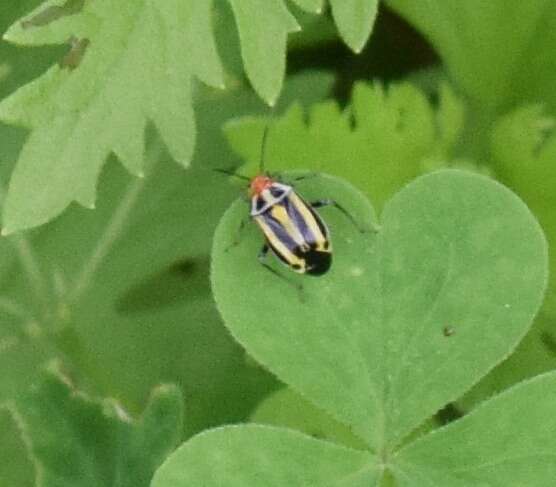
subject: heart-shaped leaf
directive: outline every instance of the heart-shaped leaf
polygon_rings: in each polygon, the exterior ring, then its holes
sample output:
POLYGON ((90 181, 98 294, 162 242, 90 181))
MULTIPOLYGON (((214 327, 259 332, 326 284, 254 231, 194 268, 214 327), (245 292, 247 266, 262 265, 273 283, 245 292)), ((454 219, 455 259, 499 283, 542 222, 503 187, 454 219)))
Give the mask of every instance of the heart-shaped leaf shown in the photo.
MULTIPOLYGON (((537 440, 555 437, 542 432, 553 401, 554 378, 531 383, 486 404, 479 411, 439 433, 425 434, 429 429, 414 430, 444 404, 456 398, 510 352, 527 329, 541 301, 546 283, 546 243, 538 225, 525 205, 506 188, 483 176, 452 170, 421 177, 396 195, 385 207, 381 230, 362 233, 342 214, 326 214, 334 240, 335 263, 327 275, 317 279, 285 273, 282 280, 254 262, 257 240, 253 234, 245 235, 239 245, 233 245, 244 211, 238 201, 224 216, 216 232, 213 253, 213 286, 218 306, 230 330, 253 356, 302 394, 340 420, 367 443, 353 450, 284 429, 256 426, 225 427, 201 434, 185 444, 157 471, 152 487, 211 486, 353 486, 389 485, 393 477, 406 486, 480 485, 481 476, 462 476, 451 467, 456 456, 449 452, 465 451, 470 469, 481 468, 499 460, 491 441, 484 449, 480 464, 455 432, 488 434, 489 424, 496 435, 506 431, 505 442, 521 443, 511 451, 519 455, 537 440), (517 439, 507 426, 516 419, 517 410, 523 415, 517 439), (537 407, 528 415, 523 402, 529 392, 536 398, 537 407), (502 412, 500 421, 490 421, 498 406, 502 412), (303 285, 303 295, 287 279, 303 285), (446 456, 448 468, 438 467, 446 456), (542 396, 543 385, 551 392, 542 396)), ((335 197, 363 227, 372 227, 373 212, 365 199, 350 186, 330 176, 306 179, 299 189, 309 202, 318 196, 335 197)), ((502 459, 524 480, 521 458, 510 457, 502 459)), ((531 459, 537 463, 546 458, 545 450, 531 451, 531 459)), ((540 473, 543 481, 554 466, 549 463, 540 473)), ((287 269, 275 267, 276 272, 287 273, 287 269)), ((346 437, 332 436, 340 443, 346 437)))
MULTIPOLYGON (((353 429, 375 452, 387 452, 399 445, 403 438, 445 404, 459 397, 487 372, 510 353, 527 330, 541 302, 546 283, 546 245, 541 230, 525 205, 509 190, 487 178, 459 171, 442 171, 418 179, 395 196, 384 208, 381 231, 362 234, 342 215, 332 209, 321 211, 331 228, 335 262, 329 274, 319 278, 298 276, 276 263, 275 270, 303 285, 305 300, 301 299, 296 287, 270 273, 255 261, 261 238, 253 231, 246 231, 240 244, 231 248, 247 210, 239 200, 226 214, 217 229, 213 254, 212 284, 219 309, 232 334, 254 357, 300 393, 353 429)), ((350 186, 330 177, 310 178, 298 186, 305 199, 332 197, 345 206, 362 225, 370 226, 373 212, 365 199, 350 186)))

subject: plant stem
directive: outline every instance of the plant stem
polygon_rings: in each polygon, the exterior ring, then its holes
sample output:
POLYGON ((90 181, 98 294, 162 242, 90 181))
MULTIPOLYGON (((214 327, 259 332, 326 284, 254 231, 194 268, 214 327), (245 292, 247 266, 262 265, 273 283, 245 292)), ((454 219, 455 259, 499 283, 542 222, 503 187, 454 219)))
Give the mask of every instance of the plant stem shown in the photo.
POLYGON ((44 312, 48 309, 48 298, 47 283, 43 275, 31 245, 27 238, 20 235, 15 235, 10 239, 13 243, 22 266, 25 272, 33 294, 41 304, 41 311, 44 312))
MULTIPOLYGON (((135 203, 143 188, 146 182, 146 176, 130 182, 127 189, 90 256, 86 261, 77 278, 74 287, 69 296, 69 302, 74 304, 78 301, 89 286, 92 281, 97 270, 120 236, 130 214, 134 207, 135 203)), ((156 141, 148 153, 146 158, 151 167, 155 164, 162 154, 162 146, 156 141)))
MULTIPOLYGON (((20 234, 7 238, 14 248, 22 267, 25 272, 33 294, 40 305, 40 314, 47 312, 49 303, 46 281, 43 275, 31 245, 27 238, 20 234)), ((3 202, 5 198, 5 191, 4 187, 0 182, 0 202, 3 202)))

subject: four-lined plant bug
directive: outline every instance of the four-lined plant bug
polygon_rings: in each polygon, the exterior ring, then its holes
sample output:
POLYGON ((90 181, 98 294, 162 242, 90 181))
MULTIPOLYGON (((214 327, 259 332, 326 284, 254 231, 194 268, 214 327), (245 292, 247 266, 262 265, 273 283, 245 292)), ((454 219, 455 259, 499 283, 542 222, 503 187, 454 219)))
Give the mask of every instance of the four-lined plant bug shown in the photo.
MULTIPOLYGON (((339 210, 359 228, 352 216, 340 205, 332 199, 323 199, 309 203, 295 191, 293 185, 287 184, 278 177, 270 175, 264 169, 264 157, 269 128, 267 124, 263 136, 258 174, 252 178, 247 177, 228 170, 216 169, 219 172, 248 181, 247 191, 250 208, 249 218, 243 220, 240 226, 238 238, 232 247, 239 243, 239 235, 249 220, 254 221, 263 233, 265 242, 259 254, 259 262, 271 272, 289 281, 266 262, 266 257, 270 250, 284 264, 297 273, 318 276, 325 274, 330 268, 332 263, 332 248, 329 231, 325 223, 315 209, 327 206, 333 206, 339 210)), ((319 175, 313 173, 293 179, 293 182, 319 175)), ((301 289, 300 285, 295 285, 301 289)))

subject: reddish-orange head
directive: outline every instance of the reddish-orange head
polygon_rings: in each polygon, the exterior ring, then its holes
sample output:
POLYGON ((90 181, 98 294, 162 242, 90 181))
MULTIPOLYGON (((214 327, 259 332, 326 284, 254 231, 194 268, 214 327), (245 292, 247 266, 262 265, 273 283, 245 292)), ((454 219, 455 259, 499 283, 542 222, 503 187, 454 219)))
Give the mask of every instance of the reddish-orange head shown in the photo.
POLYGON ((273 180, 269 177, 265 175, 258 175, 252 179, 250 183, 249 190, 250 196, 255 196, 261 194, 264 190, 269 188, 273 184, 273 180))

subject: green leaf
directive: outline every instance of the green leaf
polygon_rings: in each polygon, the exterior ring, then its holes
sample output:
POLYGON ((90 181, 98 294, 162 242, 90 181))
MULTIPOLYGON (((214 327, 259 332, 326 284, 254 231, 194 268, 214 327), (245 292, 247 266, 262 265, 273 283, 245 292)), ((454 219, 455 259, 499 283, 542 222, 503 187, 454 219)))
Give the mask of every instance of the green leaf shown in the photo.
MULTIPOLYGON (((556 269, 556 216, 554 210, 556 203, 554 191, 556 184, 556 137, 553 132, 554 120, 538 105, 527 105, 517 109, 498 119, 490 135, 490 150, 493 166, 499 178, 522 197, 537 217, 547 237, 549 244, 549 274, 553 276, 556 269)), ((556 353, 554 327, 556 316, 556 280, 550 279, 544 304, 531 330, 512 356, 495 369, 467 394, 461 404, 468 407, 520 381, 556 368, 556 353)))
POLYGON ((342 37, 346 43, 354 52, 358 53, 362 50, 370 35, 377 15, 378 7, 378 0, 330 0, 333 16, 342 37))
POLYGON ((260 403, 249 419, 254 423, 285 427, 295 429, 313 437, 327 440, 357 449, 364 449, 365 445, 360 439, 354 436, 348 428, 336 421, 327 414, 288 388, 284 388, 271 394, 260 403))
MULTIPOLYGON (((324 216, 331 230, 336 262, 328 274, 318 279, 299 276, 271 263, 287 279, 303 285, 303 301, 296 288, 258 265, 255 258, 262 239, 253 231, 246 232, 241 243, 229 251, 246 210, 242 201, 236 202, 223 218, 216 231, 213 252, 212 283, 217 305, 232 334, 258 362, 264 365, 295 390, 351 428, 374 451, 384 454, 402 442, 403 438, 444 405, 460 396, 490 369, 510 353, 524 335, 540 305, 546 284, 546 246, 541 230, 525 205, 504 187, 484 177, 458 171, 442 171, 418 179, 395 196, 384 208, 381 231, 361 235, 344 216, 330 209, 324 216), (454 330, 449 336, 444 332, 446 326, 454 330)), ((363 224, 369 225, 373 214, 364 197, 347 184, 328 176, 300 182, 298 190, 309 201, 323 197, 333 197, 363 224)))
POLYGON ((12 409, 30 451, 39 484, 43 487, 68 485, 97 487, 118 485, 123 486, 148 486, 155 469, 175 447, 181 435, 181 424, 183 412, 183 400, 180 392, 175 386, 161 386, 154 391, 141 418, 133 420, 115 400, 100 400, 88 397, 82 392, 76 390, 58 368, 51 366, 41 379, 40 383, 16 401, 12 409))
POLYGON ((550 373, 521 384, 490 400, 462 419, 417 441, 401 450, 395 457, 395 475, 400 487, 489 486, 493 487, 515 485, 547 486, 551 484, 556 475, 555 451, 556 447, 554 405, 556 401, 556 373, 550 373))
MULTIPOLYGON (((551 244, 550 251, 550 268, 553 276, 556 271, 556 215, 556 194, 554 190, 556 186, 556 134, 554 134, 555 120, 545 112, 540 105, 525 105, 507 114, 498 120, 491 133, 491 154, 495 170, 500 180, 517 192, 527 203, 538 218, 551 244)), ((547 311, 556 318, 556 281, 552 280, 547 297, 547 311)))
POLYGON ((323 0, 294 0, 295 3, 301 8, 307 11, 308 12, 321 13, 323 9, 323 0))
POLYGON ((302 51, 313 49, 325 49, 326 45, 338 41, 338 33, 332 17, 325 14, 321 15, 316 15, 302 11, 298 9, 294 12, 298 22, 301 27, 301 30, 292 34, 288 37, 288 54, 295 57, 297 52, 300 56, 302 51))
POLYGON ((242 49, 242 55, 247 75, 258 94, 271 105, 274 105, 281 90, 285 69, 285 56, 286 42, 288 33, 298 31, 300 28, 295 18, 287 9, 281 0, 229 0, 237 22, 242 49))
MULTIPOLYGON (((197 0, 185 3, 175 0, 161 3, 150 0, 114 4, 106 0, 65 5, 56 0, 50 0, 10 28, 4 37, 11 42, 27 46, 70 44, 67 54, 44 74, 0 103, 0 120, 25 127, 31 131, 12 176, 3 212, 3 235, 39 225, 53 219, 74 201, 90 209, 95 206, 97 178, 108 154, 115 153, 129 171, 140 176, 145 172, 144 129, 149 120, 154 122, 172 157, 186 167, 190 163, 196 135, 192 106, 192 80, 196 78, 212 86, 223 87, 223 75, 211 26, 212 1, 197 0)), ((281 0, 231 2, 240 34, 242 51, 248 75, 258 92, 269 102, 274 103, 281 90, 285 67, 286 35, 300 27, 281 0)))
POLYGON ((556 68, 556 4, 549 0, 533 0, 525 2, 518 0, 491 0, 487 2, 480 0, 430 0, 418 2, 413 0, 387 0, 387 4, 392 7, 426 36, 437 50, 452 77, 456 82, 476 104, 478 110, 485 112, 514 105, 525 101, 548 102, 556 108, 556 95, 553 89, 553 74, 556 68))
MULTIPOLYGON (((32 48, 23 50, 9 44, 0 36, 0 100, 17 88, 43 73, 57 59, 64 54, 59 47, 50 47, 32 48)), ((40 4, 42 0, 8 0, 3 2, 3 6, 0 10, 0 34, 4 33, 13 22, 40 4)))
MULTIPOLYGON (((237 192, 226 180, 205 169, 194 167, 188 176, 177 166, 159 155, 152 163, 148 177, 134 181, 112 160, 99 183, 100 201, 96 212, 75 208, 36 235, 10 237, 16 250, 0 278, 0 295, 23 311, 21 316, 8 317, 12 323, 9 335, 18 338, 16 346, 0 356, 3 366, 12 371, 6 377, 8 390, 0 390, 1 395, 12 394, 18 382, 27 382, 28 367, 34 367, 53 351, 53 344, 60 348, 78 372, 103 393, 125 398, 127 407, 136 407, 141 403, 151 386, 168 377, 169 366, 180 356, 182 366, 172 368, 171 378, 182 383, 187 392, 190 386, 199 389, 191 405, 190 426, 194 431, 207 420, 205 400, 221 392, 212 389, 218 371, 245 369, 241 350, 227 337, 212 303, 208 286, 206 256, 217 220, 237 192), (131 297, 150 285, 152 292, 138 307, 126 305, 131 297), (184 260, 194 266, 194 278, 177 265, 184 260), (187 363, 204 365, 202 377, 187 363), (65 336, 74 332, 79 336, 68 344, 65 336), (222 352, 224 359, 212 354, 222 352), (211 199, 204 198, 211 190, 211 199)), ((6 316, 0 316, 1 327, 6 326, 6 316)), ((3 238, 2 243, 10 249, 10 242, 3 238)))
MULTIPOLYGON (((351 103, 343 113, 334 102, 326 101, 312 106, 307 115, 299 106, 292 106, 284 116, 273 121, 270 128, 266 151, 266 168, 273 171, 303 169, 321 171, 347 179, 365 194, 379 210, 394 193, 417 176, 433 168, 443 167, 449 161, 462 130, 464 117, 462 102, 454 95, 448 85, 441 85, 439 106, 436 110, 427 100, 425 94, 408 84, 391 85, 387 90, 379 84, 371 85, 360 83, 355 86, 351 103)), ((225 128, 231 146, 246 162, 245 174, 256 172, 260 156, 262 134, 268 122, 267 118, 246 118, 233 121, 225 128)))
POLYGON ((191 80, 193 76, 215 86, 222 85, 222 77, 209 22, 211 2, 181 2, 174 0, 160 3, 144 0, 132 4, 101 1, 86 2, 81 13, 62 17, 45 25, 34 25, 35 15, 57 2, 47 2, 28 17, 28 23, 16 23, 4 36, 12 42, 28 45, 63 43, 70 39, 86 39, 88 44, 78 68, 72 70, 58 66, 52 67, 45 75, 22 88, 0 104, 0 118, 12 124, 23 125, 32 129, 12 177, 4 211, 4 234, 42 224, 57 215, 74 200, 87 207, 94 207, 97 176, 108 154, 115 152, 128 170, 139 176, 144 170, 144 132, 148 119, 155 123, 173 158, 187 166, 192 156, 195 132, 191 104, 191 80))
POLYGON ((554 327, 554 315, 547 314, 545 302, 532 327, 513 353, 481 380, 457 402, 458 407, 464 411, 468 411, 484 401, 523 381, 556 368, 556 338, 553 331, 554 327))
POLYGON ((368 453, 338 446, 331 443, 314 439, 290 430, 260 426, 230 426, 202 433, 178 449, 155 474, 151 487, 177 487, 195 485, 207 487, 219 486, 240 487, 260 485, 272 487, 315 485, 323 486, 356 485, 376 485, 378 474, 377 470, 372 464, 373 457, 368 453), (365 478, 365 484, 345 483, 340 482, 357 480, 357 476, 352 477, 353 472, 365 478))
MULTIPOLYGON (((226 93, 205 88, 196 106, 200 131, 195 160, 187 174, 160 149, 159 141, 150 138, 148 170, 144 179, 133 179, 114 159, 108 163, 99 181, 99 203, 95 213, 75 206, 59 219, 36 231, 0 239, 0 369, 11 372, 0 375, 0 401, 14 395, 31 381, 38 365, 49 357, 61 355, 94 391, 120 398, 128 409, 138 412, 152 387, 163 381, 179 383, 188 399, 188 412, 184 429, 188 437, 206 427, 245 419, 259 400, 277 385, 270 374, 247 363, 242 349, 231 338, 222 323, 211 296, 208 277, 208 254, 217 222, 239 192, 225 177, 212 171, 212 167, 233 167, 238 159, 227 147, 221 129, 223 123, 238 114, 265 112, 266 108, 251 90, 241 89, 226 93), (12 305, 10 313, 2 304, 12 305)), ((322 98, 330 89, 332 76, 314 72, 288 78, 282 100, 285 104, 299 99, 304 105, 322 98)), ((13 141, 21 139, 21 133, 0 126, 0 176, 17 151, 13 141)))

